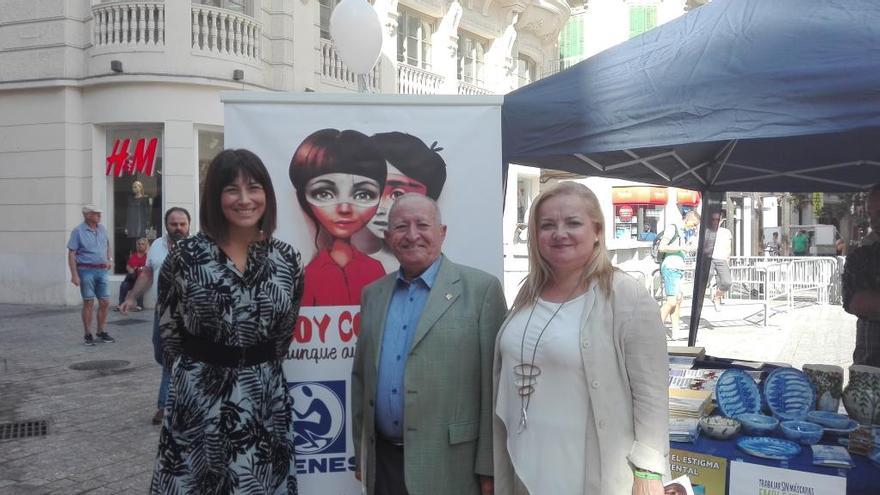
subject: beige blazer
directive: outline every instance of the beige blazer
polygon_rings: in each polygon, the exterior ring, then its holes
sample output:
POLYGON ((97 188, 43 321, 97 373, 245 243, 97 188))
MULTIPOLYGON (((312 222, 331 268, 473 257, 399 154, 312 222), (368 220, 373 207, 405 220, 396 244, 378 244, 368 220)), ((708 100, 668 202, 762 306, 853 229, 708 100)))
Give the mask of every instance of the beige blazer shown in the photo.
MULTIPOLYGON (((668 473, 668 361, 664 331, 657 304, 635 279, 619 271, 614 271, 612 296, 608 299, 594 283, 584 300, 585 316, 580 329, 580 349, 584 368, 590 384, 589 395, 599 443, 586 445, 588 459, 598 459, 601 465, 600 494, 605 495, 631 495, 632 475, 630 464, 653 472, 668 473)), ((507 432, 503 421, 494 413, 495 493, 501 495, 513 494, 515 477, 507 448, 507 432)), ((503 330, 497 336, 494 355, 493 406, 497 401, 497 392, 500 373, 509 372, 515 363, 502 362, 498 346, 503 330)), ((587 460, 571 460, 575 464, 587 460)))
MULTIPOLYGON (((415 331, 405 370, 404 451, 404 467, 407 490, 412 495, 466 495, 479 493, 478 475, 492 475, 492 346, 507 309, 501 285, 497 278, 479 270, 454 263, 444 257, 415 331)), ((397 276, 396 271, 371 284, 362 293, 361 328, 352 370, 352 425, 357 465, 361 470, 368 494, 374 494, 375 446, 374 405, 380 352, 387 311, 397 276)))

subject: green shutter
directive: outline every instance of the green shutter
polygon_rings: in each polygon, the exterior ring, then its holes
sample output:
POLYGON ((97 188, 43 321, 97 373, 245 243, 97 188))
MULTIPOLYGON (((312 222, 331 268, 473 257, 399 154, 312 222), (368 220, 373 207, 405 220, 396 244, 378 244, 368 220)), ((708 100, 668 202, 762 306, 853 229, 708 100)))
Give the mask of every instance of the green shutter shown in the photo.
POLYGON ((643 33, 657 26, 656 17, 657 10, 656 6, 635 6, 630 8, 630 30, 629 37, 631 38, 643 33))

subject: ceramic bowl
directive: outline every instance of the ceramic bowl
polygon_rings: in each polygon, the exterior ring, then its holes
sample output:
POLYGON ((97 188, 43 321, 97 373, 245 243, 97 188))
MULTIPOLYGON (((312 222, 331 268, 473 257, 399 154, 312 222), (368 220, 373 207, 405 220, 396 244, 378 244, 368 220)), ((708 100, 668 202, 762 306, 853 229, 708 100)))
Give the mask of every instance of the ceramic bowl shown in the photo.
POLYGON ((849 425, 851 420, 847 415, 824 411, 811 411, 806 414, 807 421, 829 428, 836 429, 841 429, 845 428, 849 425))
POLYGON ((699 422, 699 426, 702 432, 708 437, 723 440, 729 439, 737 434, 741 428, 741 424, 738 420, 721 416, 702 417, 699 422))
POLYGON ((783 434, 786 438, 804 445, 812 445, 818 443, 823 433, 823 428, 817 424, 805 421, 782 421, 781 426, 783 434))
POLYGON ((762 436, 771 433, 779 424, 779 420, 772 417, 757 413, 747 413, 736 416, 736 419, 742 423, 742 429, 746 434, 756 436, 762 436))

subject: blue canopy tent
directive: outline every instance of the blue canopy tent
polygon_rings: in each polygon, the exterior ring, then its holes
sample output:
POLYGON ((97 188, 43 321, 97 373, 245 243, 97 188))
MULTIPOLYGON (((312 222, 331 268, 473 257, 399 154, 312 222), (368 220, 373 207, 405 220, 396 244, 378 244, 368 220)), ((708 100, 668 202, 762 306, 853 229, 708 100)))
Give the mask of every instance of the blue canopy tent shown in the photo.
MULTIPOLYGON (((504 162, 700 190, 704 195, 704 212, 719 208, 723 191, 841 192, 863 190, 880 179, 880 23, 880 3, 875 0, 717 0, 582 62, 569 69, 506 94, 502 109, 504 162)), ((695 343, 712 246, 702 246, 698 253, 689 343, 695 343)))

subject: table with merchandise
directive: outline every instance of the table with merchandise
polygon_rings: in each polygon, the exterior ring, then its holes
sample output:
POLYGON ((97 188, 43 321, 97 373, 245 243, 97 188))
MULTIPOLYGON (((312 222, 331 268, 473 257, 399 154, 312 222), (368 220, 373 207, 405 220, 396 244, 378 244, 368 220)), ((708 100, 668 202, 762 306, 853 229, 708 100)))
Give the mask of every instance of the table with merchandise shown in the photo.
POLYGON ((880 427, 876 426, 880 421, 880 368, 854 365, 849 370, 849 384, 843 388, 844 370, 838 366, 806 364, 803 370, 785 366, 750 368, 746 362, 744 367, 732 366, 726 369, 670 369, 670 465, 672 478, 688 474, 694 487, 694 494, 727 495, 880 494, 880 427))

